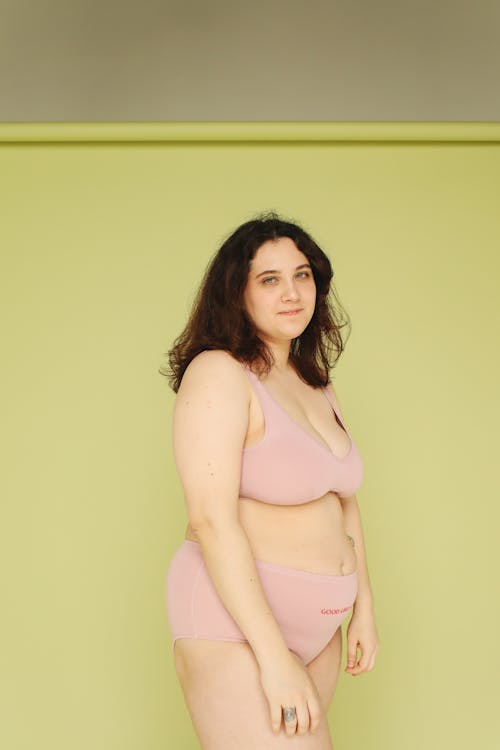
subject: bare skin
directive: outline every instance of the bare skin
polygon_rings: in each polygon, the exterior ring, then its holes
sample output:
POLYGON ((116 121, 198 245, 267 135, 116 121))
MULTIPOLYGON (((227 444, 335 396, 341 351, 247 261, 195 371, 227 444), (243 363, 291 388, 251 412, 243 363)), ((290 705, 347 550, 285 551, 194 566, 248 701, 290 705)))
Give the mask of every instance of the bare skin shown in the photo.
POLYGON ((319 695, 322 711, 316 732, 287 735, 283 722, 278 735, 272 732, 269 720, 269 708, 262 689, 258 665, 249 644, 189 639, 180 639, 176 641, 174 652, 174 663, 191 719, 203 750, 223 750, 233 748, 244 750, 277 750, 295 747, 301 750, 333 750, 327 718, 327 712, 335 692, 339 676, 342 650, 342 632, 339 628, 330 642, 320 654, 305 667, 311 677, 319 695))
MULTIPOLYGON (((181 638, 175 644, 174 663, 188 709, 203 750, 223 750, 234 747, 244 750, 290 747, 289 743, 305 750, 328 750, 333 748, 326 716, 338 682, 342 651, 342 632, 340 627, 322 652, 305 667, 321 708, 315 733, 309 732, 309 716, 305 732, 296 723, 292 730, 283 726, 278 734, 271 730, 268 702, 263 691, 262 671, 249 644, 199 639, 181 638)), ((290 341, 302 331, 309 321, 314 308, 315 292, 314 281, 294 269, 308 260, 288 238, 282 238, 276 243, 265 243, 258 251, 254 260, 254 277, 250 273, 247 287, 246 306, 275 357, 275 365, 264 383, 269 392, 295 422, 340 458, 349 453, 350 439, 335 419, 323 393, 303 382, 288 363, 290 341), (282 316, 276 311, 301 307, 304 315, 282 316), (265 269, 280 269, 279 273, 261 277, 257 280, 255 276, 265 269), (268 286, 260 286, 263 277, 271 279, 268 286)), ((254 558, 321 574, 346 575, 357 569, 357 557, 353 538, 346 533, 341 502, 336 493, 330 492, 314 501, 294 506, 278 506, 243 497, 238 499, 238 519, 247 536, 254 558)), ((248 380, 248 425, 244 442, 244 447, 256 445, 264 435, 264 416, 258 399, 248 380)), ((185 538, 199 542, 195 527, 188 523, 185 538)), ((329 388, 340 416, 341 411, 331 384, 329 388)))

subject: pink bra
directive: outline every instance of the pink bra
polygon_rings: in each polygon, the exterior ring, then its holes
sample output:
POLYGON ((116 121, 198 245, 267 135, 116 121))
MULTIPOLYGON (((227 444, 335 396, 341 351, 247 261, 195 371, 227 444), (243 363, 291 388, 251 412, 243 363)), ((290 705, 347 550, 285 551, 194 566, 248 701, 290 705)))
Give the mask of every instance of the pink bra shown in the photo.
POLYGON ((294 505, 309 502, 321 497, 331 490, 341 497, 347 497, 355 493, 361 484, 363 476, 363 465, 357 447, 337 415, 330 393, 326 387, 322 389, 330 404, 337 421, 349 437, 351 446, 346 456, 342 458, 336 457, 329 448, 302 428, 278 403, 255 374, 244 364, 245 370, 253 381, 265 420, 265 435, 258 444, 243 449, 241 470, 240 497, 246 497, 276 505, 294 505))

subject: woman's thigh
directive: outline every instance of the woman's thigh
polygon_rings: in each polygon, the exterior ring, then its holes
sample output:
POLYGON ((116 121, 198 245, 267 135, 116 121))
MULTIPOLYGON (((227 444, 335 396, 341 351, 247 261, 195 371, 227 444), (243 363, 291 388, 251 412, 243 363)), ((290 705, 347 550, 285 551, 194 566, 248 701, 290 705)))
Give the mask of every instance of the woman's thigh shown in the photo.
POLYGON ((325 712, 327 711, 332 701, 337 686, 340 673, 342 652, 342 631, 340 625, 334 635, 326 646, 306 667, 315 683, 322 701, 325 712))
POLYGON ((301 750, 331 750, 332 746, 326 714, 337 683, 340 665, 341 637, 340 627, 330 642, 314 660, 306 667, 317 687, 323 708, 323 713, 318 731, 314 734, 294 735, 290 737, 285 734, 283 722, 278 734, 272 733, 269 706, 261 685, 258 664, 249 644, 205 639, 180 638, 176 641, 174 651, 174 664, 194 728, 198 736, 202 750, 219 750, 236 747, 240 750, 260 750, 288 748, 292 745, 301 750))

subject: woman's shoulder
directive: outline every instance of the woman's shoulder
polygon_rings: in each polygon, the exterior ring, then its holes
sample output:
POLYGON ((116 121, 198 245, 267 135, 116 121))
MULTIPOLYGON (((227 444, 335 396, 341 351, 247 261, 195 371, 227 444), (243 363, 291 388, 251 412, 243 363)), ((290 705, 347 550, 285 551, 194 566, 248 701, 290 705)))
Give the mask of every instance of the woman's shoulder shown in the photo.
POLYGON ((223 370, 241 370, 243 366, 241 362, 234 357, 229 351, 222 349, 208 349, 196 354, 187 367, 199 369, 216 368, 223 370))
POLYGON ((183 376, 183 383, 185 379, 194 385, 215 382, 229 384, 236 382, 244 382, 245 378, 243 364, 238 360, 227 350, 219 349, 211 349, 209 350, 204 350, 196 355, 187 366, 183 376))

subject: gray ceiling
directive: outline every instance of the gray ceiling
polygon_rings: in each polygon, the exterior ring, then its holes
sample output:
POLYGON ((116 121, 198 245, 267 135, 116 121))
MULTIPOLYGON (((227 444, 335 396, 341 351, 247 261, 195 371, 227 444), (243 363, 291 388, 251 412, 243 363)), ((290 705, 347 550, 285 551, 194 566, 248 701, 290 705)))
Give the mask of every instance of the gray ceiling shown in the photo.
POLYGON ((350 0, 276 0, 245 2, 186 0, 97 0, 0 0, 0 121, 259 121, 263 120, 392 121, 500 121, 500 0, 456 1, 350 0))

